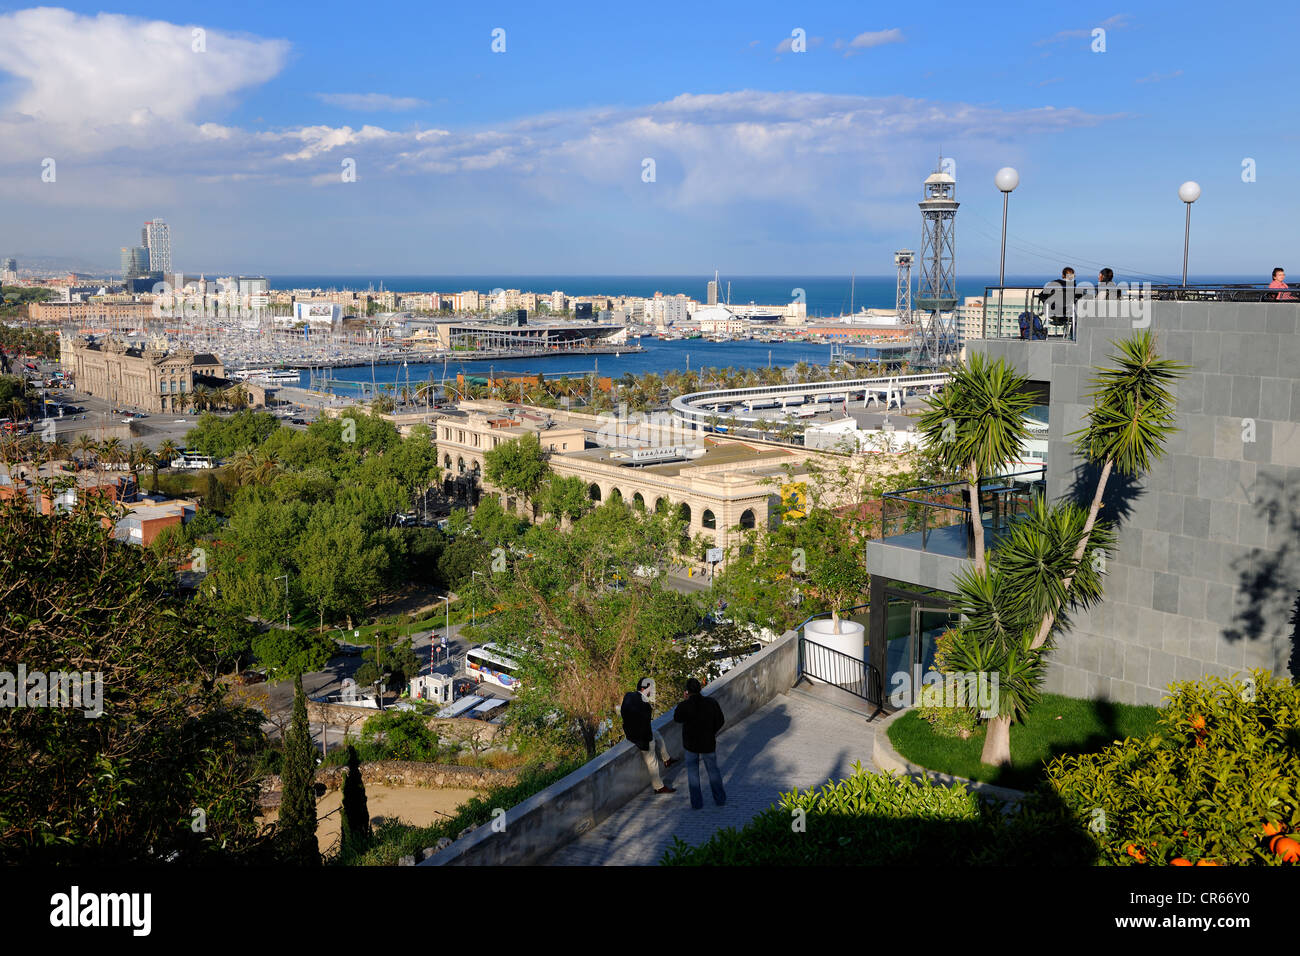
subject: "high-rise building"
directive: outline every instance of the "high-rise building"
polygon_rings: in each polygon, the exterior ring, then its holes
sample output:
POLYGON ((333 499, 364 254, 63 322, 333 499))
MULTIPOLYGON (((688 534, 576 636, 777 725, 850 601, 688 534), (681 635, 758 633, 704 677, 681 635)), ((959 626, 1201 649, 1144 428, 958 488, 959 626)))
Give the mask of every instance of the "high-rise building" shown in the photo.
POLYGON ((0 271, 13 272, 17 272, 17 259, 10 257, 6 257, 0 265, 0 271))
POLYGON ((718 280, 715 272, 715 279, 708 282, 707 289, 707 306, 714 306, 718 304, 718 280))
POLYGON ((150 272, 149 263, 149 253, 147 248, 140 246, 134 247, 121 247, 121 272, 124 280, 145 276, 150 272))
POLYGON ((159 272, 166 274, 172 272, 170 237, 169 226, 161 219, 155 219, 145 223, 143 230, 144 244, 148 251, 148 271, 159 272))

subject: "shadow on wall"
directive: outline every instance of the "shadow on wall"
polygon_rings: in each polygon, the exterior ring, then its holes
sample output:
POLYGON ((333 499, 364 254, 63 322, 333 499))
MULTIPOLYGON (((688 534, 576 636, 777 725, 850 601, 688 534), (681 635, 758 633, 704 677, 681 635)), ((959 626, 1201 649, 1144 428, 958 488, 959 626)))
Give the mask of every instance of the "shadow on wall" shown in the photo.
MULTIPOLYGON (((1118 532, 1125 521, 1131 517, 1134 503, 1146 493, 1146 489, 1139 480, 1121 473, 1117 470, 1112 470, 1107 482, 1098 519, 1107 521, 1118 532)), ((1066 497, 1085 509, 1090 509, 1102 467, 1086 461, 1076 467, 1074 479, 1066 497)))
POLYGON ((1255 548, 1232 562, 1232 570, 1239 576, 1240 586, 1232 623, 1223 630, 1228 641, 1246 640, 1271 642, 1278 650, 1273 666, 1280 664, 1282 640, 1290 640, 1287 670, 1293 679, 1300 679, 1300 486, 1289 486, 1281 479, 1268 473, 1260 476, 1254 488, 1254 507, 1256 512, 1268 522, 1269 530, 1281 542, 1275 551, 1255 548))

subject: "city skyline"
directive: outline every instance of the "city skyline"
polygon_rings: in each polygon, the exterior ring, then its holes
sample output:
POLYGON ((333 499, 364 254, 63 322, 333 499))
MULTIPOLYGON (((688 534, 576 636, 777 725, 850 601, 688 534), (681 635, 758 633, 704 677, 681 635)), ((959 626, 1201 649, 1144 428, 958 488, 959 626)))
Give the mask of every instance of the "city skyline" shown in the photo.
POLYGON ((583 274, 782 273, 887 275, 894 249, 918 245, 921 183, 943 152, 957 175, 957 274, 996 273, 1001 204, 991 176, 1003 164, 1021 170, 1008 225, 1007 273, 1040 274, 1069 259, 1112 261, 1122 273, 1178 273, 1184 209, 1176 187, 1193 178, 1205 189, 1192 214, 1191 274, 1261 274, 1287 260, 1297 203, 1281 177, 1296 159, 1296 137, 1278 128, 1272 91, 1294 11, 1268 3, 1248 21, 1215 20, 1214 56, 1201 55, 1203 22, 1164 3, 1015 11, 996 24, 976 10, 938 8, 924 20, 827 3, 813 10, 758 4, 739 21, 692 7, 687 31, 673 12, 648 22, 595 8, 432 12, 402 3, 355 11, 327 3, 315 18, 234 3, 215 16, 198 6, 143 3, 100 14, 87 8, 17 10, 0 18, 0 188, 10 211, 0 245, 18 258, 77 257, 107 270, 129 229, 159 215, 185 239, 169 270, 272 274, 583 274), (356 46, 383 40, 384 65, 324 75, 321 62, 348 62, 356 46), (430 70, 426 44, 437 36, 437 68, 430 70))

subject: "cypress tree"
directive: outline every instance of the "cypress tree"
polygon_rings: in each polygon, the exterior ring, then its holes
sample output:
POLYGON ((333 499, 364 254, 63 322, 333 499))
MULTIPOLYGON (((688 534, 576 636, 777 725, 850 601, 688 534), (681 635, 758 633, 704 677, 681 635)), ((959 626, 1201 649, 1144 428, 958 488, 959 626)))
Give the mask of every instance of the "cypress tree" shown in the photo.
POLYGON ((360 761, 354 746, 349 745, 347 752, 346 775, 343 786, 342 797, 342 838, 344 843, 354 842, 361 845, 370 838, 371 832, 366 793, 360 770, 360 761))
POLYGON ((287 863, 302 865, 319 865, 321 861, 316 833, 317 823, 315 785, 315 757, 309 732, 304 692, 300 674, 295 676, 295 699, 292 723, 285 736, 282 781, 282 797, 276 831, 276 840, 282 860, 287 863))

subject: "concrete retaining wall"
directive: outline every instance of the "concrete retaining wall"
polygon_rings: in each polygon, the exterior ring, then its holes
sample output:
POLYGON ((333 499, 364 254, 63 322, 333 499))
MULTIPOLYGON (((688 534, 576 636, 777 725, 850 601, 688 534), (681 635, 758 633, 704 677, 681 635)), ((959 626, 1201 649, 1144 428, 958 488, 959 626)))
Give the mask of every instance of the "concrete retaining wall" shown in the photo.
MULTIPOLYGON (((560 847, 594 827, 633 798, 649 789, 649 782, 642 757, 633 744, 624 741, 541 792, 505 812, 505 829, 495 833, 490 826, 479 827, 424 861, 421 865, 526 865, 540 862, 560 847)), ((790 631, 705 688, 705 693, 719 702, 727 722, 723 735, 776 696, 787 692, 796 682, 798 663, 798 634, 790 631)), ((680 726, 673 722, 671 710, 653 722, 674 757, 682 754, 680 726)), ((661 687, 663 695, 676 693, 661 687)))

